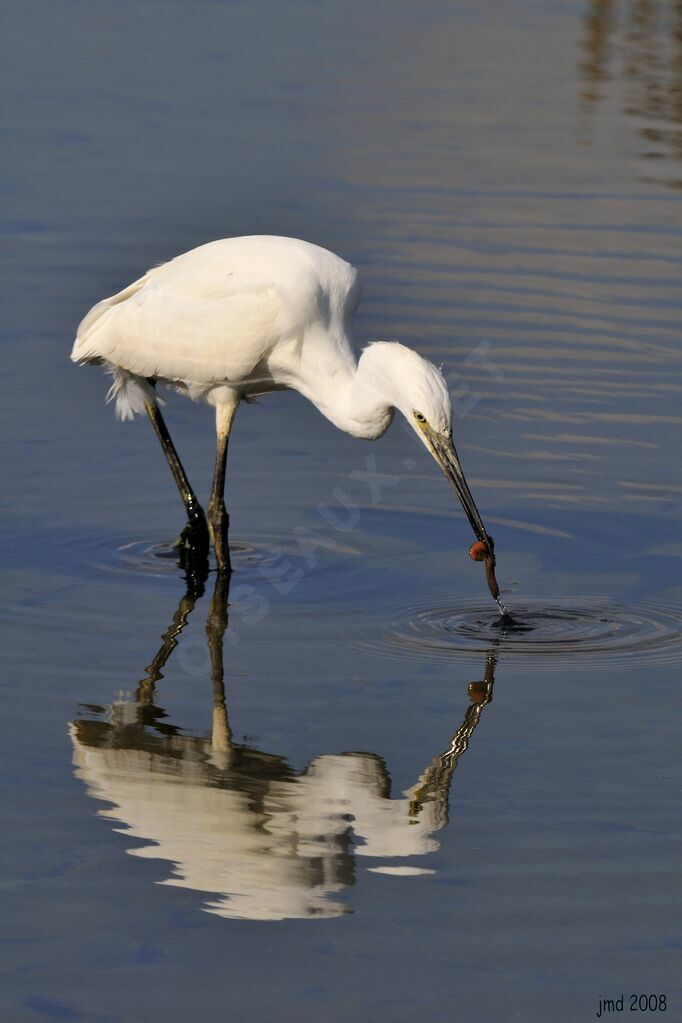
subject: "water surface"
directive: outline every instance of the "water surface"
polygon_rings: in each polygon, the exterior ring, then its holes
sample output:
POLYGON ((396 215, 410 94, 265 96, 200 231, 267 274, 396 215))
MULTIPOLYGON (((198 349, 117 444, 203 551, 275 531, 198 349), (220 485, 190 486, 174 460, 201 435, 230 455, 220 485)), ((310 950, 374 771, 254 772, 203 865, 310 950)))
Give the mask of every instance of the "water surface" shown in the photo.
MULTIPOLYGON (((434 1020, 591 1019, 602 997, 656 992, 679 1007, 679 916, 673 912, 679 871, 678 684, 682 649, 679 517, 681 162, 679 11, 674 3, 445 4, 216 4, 194 5, 9 4, 6 9, 4 285, 2 572, 4 777, 3 1020, 183 1021, 231 1014, 241 1020, 434 1020), (236 569, 229 595, 210 578, 188 587, 171 553, 182 510, 147 422, 115 424, 101 373, 67 363, 76 322, 88 307, 158 262, 213 237, 260 232, 301 235, 355 262, 365 278, 357 339, 398 338, 444 366, 454 398, 456 440, 477 504, 497 543, 499 584, 518 626, 501 623, 480 566, 466 556, 472 538, 447 483, 399 423, 372 446, 341 435, 298 395, 278 394, 238 412, 227 480, 236 569)), ((167 419, 197 491, 207 494, 213 457, 211 412, 170 395, 167 419)))

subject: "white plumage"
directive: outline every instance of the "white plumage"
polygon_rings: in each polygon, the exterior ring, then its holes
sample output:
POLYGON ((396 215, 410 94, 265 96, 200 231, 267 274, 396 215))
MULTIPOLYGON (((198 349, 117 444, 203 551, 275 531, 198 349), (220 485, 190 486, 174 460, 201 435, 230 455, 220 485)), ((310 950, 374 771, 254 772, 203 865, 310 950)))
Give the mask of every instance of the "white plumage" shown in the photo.
POLYGON ((374 439, 384 433, 398 408, 452 481, 479 540, 489 541, 465 483, 451 439, 451 404, 445 380, 438 369, 409 348, 394 342, 377 342, 365 348, 358 362, 351 343, 352 321, 361 294, 357 270, 333 253, 304 241, 271 235, 214 240, 151 270, 128 287, 95 305, 81 322, 71 356, 75 362, 104 364, 115 376, 110 395, 122 420, 146 409, 161 440, 191 520, 201 532, 201 512, 159 412, 155 384, 162 382, 216 407, 218 454, 209 517, 220 567, 229 567, 223 492, 226 447, 233 417, 240 400, 287 387, 301 392, 337 427, 359 438, 374 439))
MULTIPOLYGON (((151 270, 117 294, 98 303, 81 322, 71 357, 76 362, 104 362, 118 375, 114 390, 119 417, 128 418, 145 407, 143 400, 133 398, 135 385, 145 394, 148 377, 163 381, 219 405, 226 385, 243 397, 288 387, 301 391, 341 428, 359 436, 376 437, 389 426, 392 403, 406 386, 420 392, 422 406, 450 405, 441 372, 404 346, 392 345, 389 356, 399 357, 398 378, 383 384, 367 361, 367 383, 375 393, 345 394, 359 372, 351 344, 352 320, 360 298, 359 273, 349 264, 323 248, 295 239, 265 236, 222 239, 203 245, 151 270)), ((441 426, 449 426, 448 409, 438 409, 441 426)))
POLYGON ((211 242, 151 270, 128 288, 96 305, 81 322, 72 356, 75 361, 100 359, 137 377, 158 377, 208 397, 213 387, 227 383, 249 393, 254 386, 268 388, 281 360, 271 360, 278 346, 288 345, 287 368, 292 369, 300 359, 303 342, 315 329, 339 353, 359 295, 356 270, 323 249, 296 240, 255 236, 211 242))

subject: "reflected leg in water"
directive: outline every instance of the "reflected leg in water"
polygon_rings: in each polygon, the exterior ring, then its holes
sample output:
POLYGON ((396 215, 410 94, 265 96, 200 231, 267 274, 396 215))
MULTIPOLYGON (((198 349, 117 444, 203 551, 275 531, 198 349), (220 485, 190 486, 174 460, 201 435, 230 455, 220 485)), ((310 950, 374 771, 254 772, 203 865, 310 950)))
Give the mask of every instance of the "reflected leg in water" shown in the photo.
POLYGON ((472 703, 466 712, 462 723, 454 735, 448 748, 433 760, 411 791, 410 814, 418 817, 426 802, 434 802, 436 810, 436 820, 440 821, 439 828, 445 827, 448 822, 448 797, 452 778, 461 756, 466 752, 472 735, 479 722, 483 709, 492 701, 496 660, 496 654, 494 649, 487 654, 485 673, 483 680, 468 683, 468 693, 472 703))
POLYGON ((178 639, 187 623, 189 616, 195 608, 197 599, 203 591, 197 593, 193 588, 189 588, 181 599, 168 629, 162 636, 162 644, 150 663, 146 668, 146 676, 139 681, 136 690, 136 700, 140 705, 153 704, 156 694, 156 685, 163 677, 163 670, 170 656, 178 643, 178 639))
POLYGON ((470 706, 447 749, 432 761, 413 788, 392 797, 389 771, 382 757, 372 752, 321 753, 300 770, 294 770, 281 755, 233 741, 226 702, 224 640, 228 624, 229 574, 217 573, 207 616, 206 631, 213 699, 211 734, 193 735, 167 720, 167 712, 157 702, 157 687, 201 594, 191 588, 184 594, 132 700, 118 699, 107 708, 93 707, 70 726, 76 774, 86 784, 89 795, 107 805, 98 812, 131 837, 144 843, 129 849, 130 854, 172 863, 163 883, 203 893, 202 909, 222 917, 265 920, 338 917, 352 910, 338 895, 354 885, 357 863, 364 863, 369 871, 410 876, 433 873, 423 865, 406 866, 404 861, 428 855, 440 846, 434 835, 448 824, 448 797, 454 771, 492 695, 495 656, 488 654, 484 679, 469 685, 470 706))
MULTIPOLYGON (((232 748, 232 738, 227 711, 224 678, 224 637, 228 624, 227 608, 229 589, 229 574, 219 572, 216 578, 215 586, 207 618, 206 631, 210 656, 213 694, 212 746, 215 753, 229 754, 232 748)), ((225 759, 223 767, 229 762, 225 759)))

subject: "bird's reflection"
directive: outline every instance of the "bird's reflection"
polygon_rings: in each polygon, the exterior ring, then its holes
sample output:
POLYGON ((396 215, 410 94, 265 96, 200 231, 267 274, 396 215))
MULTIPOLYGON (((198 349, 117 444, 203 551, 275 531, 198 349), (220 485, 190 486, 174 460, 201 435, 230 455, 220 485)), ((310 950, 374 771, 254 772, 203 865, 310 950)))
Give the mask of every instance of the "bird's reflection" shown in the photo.
MULTIPOLYGON (((622 100, 624 113, 636 119, 642 145, 640 156, 651 159, 682 159, 682 4, 677 0, 632 0, 627 4, 618 0, 589 0, 583 23, 581 72, 583 77, 582 100, 585 114, 590 115, 609 90, 609 81, 620 78, 625 88, 622 100)), ((679 186, 680 180, 668 180, 667 184, 679 186)))
POLYGON ((378 859, 420 856, 439 848, 434 835, 447 824, 451 777, 493 692, 495 656, 488 655, 484 680, 469 683, 470 704, 447 749, 433 759, 414 785, 398 798, 391 798, 389 775, 382 757, 368 752, 318 756, 301 772, 295 772, 282 757, 235 742, 230 729, 224 686, 223 641, 228 622, 228 582, 218 576, 208 613, 206 630, 211 662, 213 704, 211 738, 188 736, 169 723, 158 701, 157 683, 200 594, 192 587, 181 600, 170 626, 132 699, 120 700, 106 708, 88 707, 89 717, 81 716, 70 725, 76 775, 84 782, 91 797, 112 804, 98 813, 123 827, 116 829, 153 844, 129 850, 133 855, 172 861, 172 876, 163 882, 208 894, 205 910, 224 917, 262 919, 333 917, 349 912, 348 904, 333 897, 354 883, 357 858, 364 857, 371 869, 386 873, 429 873, 422 867, 378 863, 378 859))

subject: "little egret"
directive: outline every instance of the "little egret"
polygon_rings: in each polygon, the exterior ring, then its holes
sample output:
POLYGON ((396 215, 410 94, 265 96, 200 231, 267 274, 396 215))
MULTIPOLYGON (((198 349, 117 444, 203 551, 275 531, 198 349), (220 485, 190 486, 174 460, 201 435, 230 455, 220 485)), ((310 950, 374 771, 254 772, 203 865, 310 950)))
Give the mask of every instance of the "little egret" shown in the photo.
POLYGON ((485 545, 495 599, 500 595, 494 580, 494 549, 468 487, 453 441, 451 403, 445 380, 436 367, 409 348, 394 342, 374 342, 356 359, 350 339, 353 317, 361 295, 358 273, 351 265, 327 250, 301 240, 270 236, 252 236, 218 240, 198 247, 151 270, 119 293, 96 304, 81 322, 71 356, 73 362, 103 364, 114 377, 108 398, 115 400, 118 417, 124 420, 146 411, 160 441, 184 503, 189 522, 180 538, 190 550, 205 557, 212 536, 219 571, 229 572, 228 519, 224 501, 227 449, 231 426, 240 401, 280 389, 295 389, 311 401, 334 425, 358 438, 375 439, 386 433, 396 409, 401 412, 453 485, 478 541, 485 545), (202 398, 216 409, 217 449, 213 484, 206 517, 187 478, 160 411, 156 384, 167 384, 195 399, 202 398))

